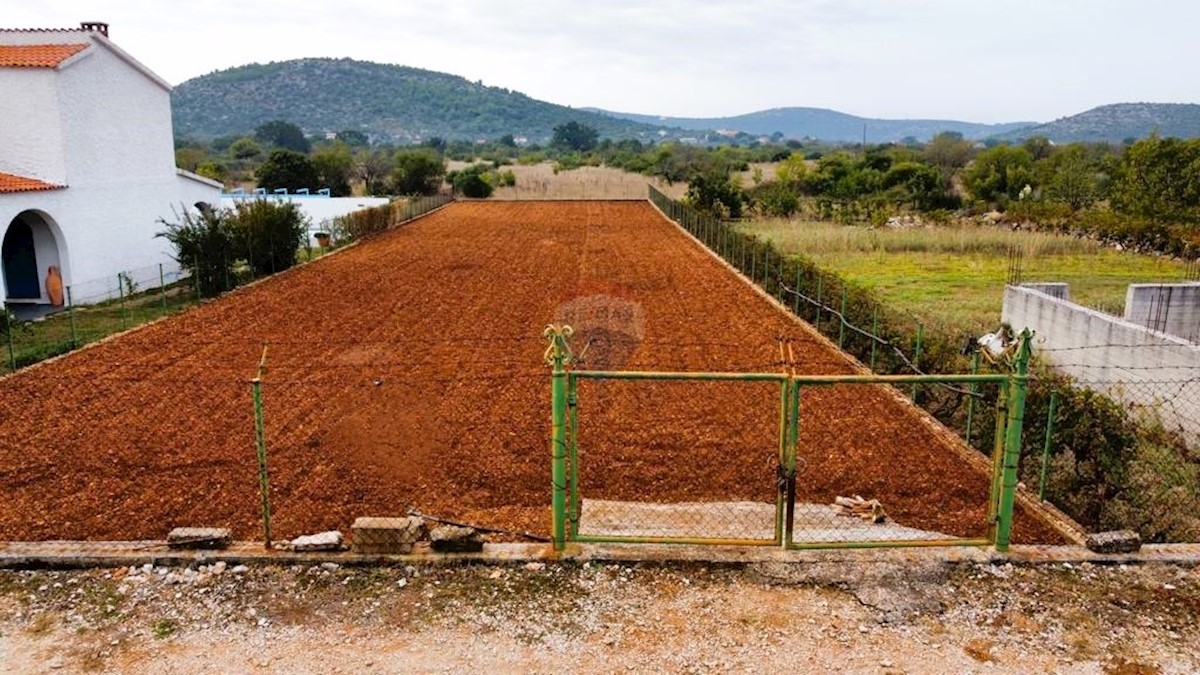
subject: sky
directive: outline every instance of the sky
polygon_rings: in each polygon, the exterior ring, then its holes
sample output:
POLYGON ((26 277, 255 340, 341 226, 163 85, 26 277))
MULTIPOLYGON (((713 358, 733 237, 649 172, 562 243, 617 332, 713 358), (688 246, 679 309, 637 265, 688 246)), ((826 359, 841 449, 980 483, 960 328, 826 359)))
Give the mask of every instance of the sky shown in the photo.
POLYGON ((1192 72, 1200 60, 1200 2, 1189 0, 580 0, 540 1, 457 0, 410 2, 403 0, 193 0, 189 2, 84 0, 5 1, 0 28, 74 27, 81 21, 107 21, 114 42, 173 84, 220 69, 306 57, 344 57, 446 72, 558 104, 664 116, 717 117, 787 106, 820 107, 873 118, 934 118, 980 122, 1049 121, 1112 102, 1200 103, 1200 80, 1192 72))

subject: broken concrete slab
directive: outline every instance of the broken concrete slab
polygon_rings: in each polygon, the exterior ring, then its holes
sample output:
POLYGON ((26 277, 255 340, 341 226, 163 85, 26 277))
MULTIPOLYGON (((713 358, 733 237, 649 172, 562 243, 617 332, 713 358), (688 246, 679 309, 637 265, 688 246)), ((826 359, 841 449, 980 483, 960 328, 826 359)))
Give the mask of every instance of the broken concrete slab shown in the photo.
POLYGON ((478 532, 474 528, 444 525, 433 529, 430 534, 431 546, 434 551, 443 553, 480 552, 483 548, 483 542, 478 532))
POLYGON ((355 553, 370 554, 406 554, 411 553, 415 544, 419 540, 424 528, 424 522, 420 517, 411 516, 407 517, 358 517, 352 525, 352 548, 355 553))
POLYGON ((231 531, 226 528, 212 528, 178 527, 169 531, 167 539, 168 547, 179 549, 220 549, 225 548, 229 545, 231 538, 231 531))

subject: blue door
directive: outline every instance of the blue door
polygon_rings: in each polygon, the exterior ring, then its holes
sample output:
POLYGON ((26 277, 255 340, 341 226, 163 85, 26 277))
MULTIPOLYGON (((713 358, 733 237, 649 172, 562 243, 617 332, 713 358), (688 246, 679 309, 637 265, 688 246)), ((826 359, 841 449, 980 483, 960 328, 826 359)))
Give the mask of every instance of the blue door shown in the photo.
POLYGON ((41 295, 32 229, 25 221, 19 219, 13 221, 7 229, 0 251, 0 261, 3 267, 8 299, 38 299, 41 295))

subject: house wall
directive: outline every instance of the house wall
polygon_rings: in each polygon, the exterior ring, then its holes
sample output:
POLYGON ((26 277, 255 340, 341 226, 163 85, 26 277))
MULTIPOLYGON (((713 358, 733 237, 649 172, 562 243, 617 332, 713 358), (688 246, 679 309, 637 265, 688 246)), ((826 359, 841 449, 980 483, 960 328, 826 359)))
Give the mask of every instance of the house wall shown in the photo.
POLYGON ((177 213, 199 201, 220 203, 220 184, 179 174, 175 166, 169 86, 100 35, 78 31, 3 34, 5 43, 91 43, 87 50, 57 70, 36 68, 36 77, 23 77, 20 69, 0 69, 0 139, 13 138, 17 144, 0 143, 0 170, 67 185, 65 189, 0 195, 0 232, 26 208, 47 212, 61 231, 59 246, 60 267, 66 286, 103 288, 117 273, 165 264, 174 266, 170 242, 155 235, 164 229, 161 219, 175 220, 177 213), (56 115, 13 102, 30 96, 56 102, 56 115), (20 171, 17 163, 37 160, 61 175, 46 176, 47 169, 20 171))
POLYGON ((311 234, 320 231, 329 232, 329 221, 334 218, 348 214, 355 211, 387 204, 391 200, 383 197, 329 197, 294 195, 257 195, 234 197, 226 196, 221 199, 219 205, 224 208, 233 208, 234 204, 251 199, 267 199, 273 201, 288 201, 298 204, 302 212, 309 220, 309 245, 317 245, 311 234))
POLYGON ((39 179, 54 184, 66 184, 66 169, 58 101, 58 90, 54 70, 26 68, 0 68, 0 163, 0 171, 12 174, 39 179))

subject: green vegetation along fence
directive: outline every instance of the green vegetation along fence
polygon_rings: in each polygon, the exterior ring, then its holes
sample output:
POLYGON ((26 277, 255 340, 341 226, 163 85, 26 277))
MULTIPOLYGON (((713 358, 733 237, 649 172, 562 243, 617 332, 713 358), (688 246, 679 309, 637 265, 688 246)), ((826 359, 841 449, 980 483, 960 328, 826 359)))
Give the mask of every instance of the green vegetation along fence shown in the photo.
MULTIPOLYGON (((1133 529, 1147 542, 1200 542, 1200 486, 1200 452, 1155 415, 1155 405, 1178 405, 1179 391, 1166 391, 1151 405, 1132 410, 1102 392, 1124 387, 1145 387, 1153 383, 1073 380, 1036 361, 1032 363, 1024 444, 1030 451, 1020 462, 1020 479, 1088 530, 1133 529)), ((888 306, 871 293, 799 256, 782 254, 770 244, 668 197, 650 187, 650 200, 664 213, 752 281, 877 374, 980 373, 998 372, 974 342, 927 327, 907 314, 888 306)), ((995 395, 970 383, 959 384, 915 382, 906 389, 911 398, 982 453, 990 452, 991 429, 994 425, 995 395)))
MULTIPOLYGON (((64 288, 64 305, 32 317, 32 306, 0 319, 0 336, 3 352, 0 375, 72 350, 110 335, 148 322, 197 304, 204 294, 187 267, 171 261, 155 265, 128 269, 110 277, 78 282, 64 288)), ((300 260, 312 260, 342 246, 414 219, 450 202, 452 197, 434 196, 400 200, 378 208, 362 210, 336 220, 327 246, 312 246, 308 239, 296 257, 300 260)), ((229 253, 239 259, 222 266, 224 278, 217 280, 216 287, 230 289, 265 277, 244 261, 253 257, 253 251, 229 253)), ((268 267, 268 277, 275 272, 268 267)))
POLYGON ((1026 394, 1030 336, 1024 333, 1014 346, 1009 374, 933 375, 797 375, 792 367, 779 372, 728 373, 603 371, 573 370, 569 326, 550 326, 545 333, 550 342, 545 359, 552 368, 552 537, 560 549, 570 542, 678 543, 780 546, 790 548, 881 547, 944 545, 991 545, 1006 551, 1011 539, 1026 394), (836 388, 854 388, 851 397, 888 385, 898 387, 933 384, 997 389, 990 479, 961 459, 966 478, 946 475, 933 478, 945 491, 929 488, 921 499, 913 483, 929 473, 928 466, 903 454, 911 448, 842 448, 832 457, 803 422, 804 401, 836 388), (896 499, 889 505, 855 495, 851 490, 865 485, 896 499), (824 473, 841 460, 841 479, 804 471, 809 463, 824 473))
POLYGON ((35 318, 42 308, 33 306, 18 308, 4 328, 5 356, 0 373, 12 371, 74 349, 109 335, 158 318, 195 304, 199 299, 188 275, 172 262, 125 270, 109 278, 80 282, 64 288, 63 305, 35 318))

